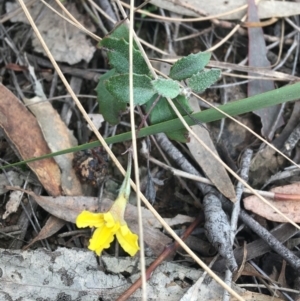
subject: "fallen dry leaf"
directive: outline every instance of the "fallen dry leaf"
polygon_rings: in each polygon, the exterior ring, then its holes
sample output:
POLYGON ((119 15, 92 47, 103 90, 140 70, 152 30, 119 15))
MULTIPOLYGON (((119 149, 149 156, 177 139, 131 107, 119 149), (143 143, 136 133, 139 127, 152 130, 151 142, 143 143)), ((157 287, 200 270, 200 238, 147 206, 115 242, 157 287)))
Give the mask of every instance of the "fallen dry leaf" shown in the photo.
MULTIPOLYGON (((35 118, 25 107, 14 94, 1 84, 0 85, 0 126, 3 130, 9 143, 16 153, 23 161, 34 157, 38 157, 47 154, 51 152, 46 143, 40 128, 35 118)), ((50 195, 57 196, 61 194, 60 179, 61 176, 59 168, 53 158, 50 158, 28 163, 31 170, 35 173, 42 185, 50 195)))
POLYGON ((286 160, 286 159, 281 156, 277 156, 277 152, 270 147, 267 146, 257 152, 251 161, 250 171, 249 174, 249 178, 252 179, 252 186, 257 187, 261 187, 266 183, 266 179, 268 179, 278 171, 282 167, 286 160))
MULTIPOLYGON (((44 209, 51 214, 63 220, 75 223, 78 214, 84 210, 94 211, 95 212, 98 210, 99 202, 98 198, 94 197, 76 196, 69 196, 47 197, 37 195, 32 192, 17 188, 18 190, 24 191, 33 197, 36 202, 44 209)), ((142 208, 144 236, 145 243, 149 246, 155 255, 159 255, 172 240, 156 228, 161 228, 160 224, 148 209, 142 208)), ((125 219, 133 232, 138 233, 138 213, 136 207, 128 203, 126 208, 125 219)), ((166 218, 165 220, 170 226, 192 222, 194 218, 180 214, 172 218, 166 218)), ((101 212, 105 212, 109 210, 113 203, 114 197, 108 194, 102 197, 101 204, 101 212)), ((16 188, 12 187, 8 189, 15 190, 16 188)))
MULTIPOLYGON (((96 256, 91 252, 84 250, 59 248, 53 252, 43 249, 25 251, 0 249, 0 267, 3 272, 0 284, 0 295, 11 298, 6 300, 42 300, 54 301, 65 300, 97 301, 100 297, 103 301, 117 300, 131 284, 140 276, 140 272, 137 268, 138 262, 138 257, 115 257, 102 255, 101 260, 105 269, 99 269, 99 264, 96 256)), ((224 290, 212 277, 204 277, 201 270, 167 261, 162 263, 153 273, 147 283, 147 292, 151 300, 157 300, 172 301, 176 300, 187 301, 210 300, 208 301, 220 300, 224 290), (196 287, 193 283, 201 281, 201 286, 196 287)), ((283 299, 247 291, 232 282, 232 288, 246 301, 279 301, 283 299)), ((138 289, 126 300, 142 300, 142 290, 138 289)), ((150 265, 153 259, 146 257, 146 266, 150 265)), ((235 301, 236 297, 230 300, 235 301)))
POLYGON ((66 223, 65 221, 54 216, 50 216, 47 221, 46 223, 35 238, 27 245, 22 249, 25 250, 26 250, 36 242, 40 240, 45 239, 53 235, 59 231, 66 223))
MULTIPOLYGON (((219 0, 209 1, 187 0, 151 0, 150 2, 156 6, 179 14, 188 16, 197 17, 205 15, 212 16, 225 13, 230 11, 235 10, 235 12, 225 15, 219 17, 219 19, 228 20, 241 19, 247 12, 247 8, 240 10, 236 10, 243 6, 247 5, 247 0, 239 0, 229 1, 219 0)), ((300 7, 299 3, 295 2, 272 1, 266 0, 264 1, 259 1, 258 6, 258 14, 260 19, 270 18, 275 17, 286 17, 300 14, 300 7)))
MULTIPOLYGON (((263 31, 261 27, 254 27, 256 28, 249 27, 248 30, 249 43, 248 44, 248 60, 249 66, 254 67, 258 67, 266 69, 271 69, 271 65, 267 57, 267 50, 264 36, 263 31)), ((254 114, 258 115, 262 123, 261 133, 268 141, 272 141, 273 136, 276 129, 283 125, 283 118, 279 115, 281 111, 281 105, 278 105, 270 107, 261 109, 254 111, 254 114)), ((256 95, 276 89, 272 80, 251 80, 248 84, 248 97, 256 95)), ((249 5, 248 10, 248 22, 259 22, 256 5, 254 0, 248 0, 249 5)), ((253 76, 256 74, 249 72, 249 76, 253 76)))
MULTIPOLYGON (((187 143, 188 148, 195 159, 206 175, 209 179, 223 195, 234 202, 235 202, 236 198, 235 191, 232 183, 228 175, 226 170, 212 155, 212 154, 201 145, 199 143, 191 134, 190 136, 190 142, 187 143)), ((191 126, 192 129, 205 145, 209 147, 211 151, 218 156, 217 152, 207 129, 200 125, 191 126)), ((190 100, 190 104, 195 113, 201 110, 197 101, 199 100, 191 98, 190 100)))
MULTIPOLYGON (((31 99, 24 99, 25 104, 29 105, 28 107, 33 114, 35 115, 48 145, 52 152, 55 152, 73 147, 77 145, 77 141, 66 125, 61 119, 58 113, 48 101, 44 101, 39 97, 37 96, 31 99)), ((61 186, 65 195, 82 195, 82 189, 81 184, 78 179, 72 166, 72 162, 74 157, 73 153, 70 153, 54 157, 61 170, 61 186)))
MULTIPOLYGON (((266 204, 257 197, 253 195, 248 197, 244 199, 244 205, 246 209, 251 211, 269 220, 279 222, 286 222, 286 220, 266 204)), ((272 200, 267 198, 268 201, 279 210, 289 218, 296 223, 300 223, 300 202, 295 200, 277 201, 272 200)), ((290 185, 282 186, 271 189, 271 192, 277 193, 290 194, 300 194, 300 183, 294 183, 290 185)))
MULTIPOLYGON (((28 9, 49 49, 54 57, 56 61, 65 62, 71 64, 75 64, 83 60, 89 63, 96 49, 87 38, 85 33, 84 33, 48 8, 40 1, 35 1, 33 4, 28 6, 28 9)), ((64 6, 72 14, 75 19, 92 32, 95 28, 90 24, 84 24, 85 18, 77 11, 75 3, 69 3, 64 6)), ((45 54, 44 50, 35 34, 32 34, 32 44, 36 52, 40 52, 45 54)), ((24 13, 22 13, 10 18, 10 22, 22 22, 28 24, 28 21, 24 13)), ((13 11, 20 7, 19 2, 6 2, 6 11, 9 12, 13 11)), ((51 6, 60 13, 65 15, 56 3, 52 0, 51 6)))
MULTIPOLYGON (((92 113, 88 114, 88 115, 93 123, 97 129, 100 129, 102 125, 102 124, 104 121, 103 115, 98 113, 99 114, 95 114, 92 113)), ((92 130, 89 124, 87 124, 87 126, 92 132, 92 130)))

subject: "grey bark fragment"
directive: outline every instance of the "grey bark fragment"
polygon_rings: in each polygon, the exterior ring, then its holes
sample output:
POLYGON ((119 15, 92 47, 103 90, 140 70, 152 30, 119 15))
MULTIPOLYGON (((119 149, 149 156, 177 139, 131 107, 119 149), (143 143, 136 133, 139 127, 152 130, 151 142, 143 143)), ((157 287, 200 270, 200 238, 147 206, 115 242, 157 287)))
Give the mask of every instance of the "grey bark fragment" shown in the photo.
POLYGON ((205 225, 206 235, 208 239, 211 243, 218 251, 222 257, 226 260, 226 265, 231 271, 235 271, 238 267, 233 253, 231 241, 231 228, 228 219, 226 215, 222 209, 221 203, 217 196, 213 194, 209 194, 205 196, 203 202, 204 206, 205 218, 205 225))
MULTIPOLYGON (((222 208, 221 202, 216 195, 220 195, 213 187, 199 182, 196 182, 197 186, 205 197, 203 203, 206 222, 206 234, 209 240, 218 251, 220 254, 226 261, 228 268, 233 271, 237 269, 237 264, 234 257, 230 238, 231 236, 231 228, 226 215, 222 208)), ((192 174, 199 175, 199 172, 195 169, 178 149, 166 138, 165 134, 157 134, 155 136, 161 147, 176 163, 181 169, 192 174)))
MULTIPOLYGON (((101 263, 99 267, 94 252, 61 248, 56 251, 50 252, 43 249, 32 251, 0 250, 0 300, 45 301, 70 300, 75 301, 109 301, 116 300, 140 275, 139 258, 117 258, 106 256, 101 257, 101 263), (124 273, 131 277, 123 277, 124 273)), ((202 274, 201 270, 193 269, 176 264, 165 262, 154 272, 151 279, 147 282, 148 300, 177 301, 182 297, 189 287, 188 283, 194 283, 202 274)), ((127 300, 132 301, 141 300, 142 296, 141 288, 127 300)), ((154 260, 149 258, 146 263, 148 265, 154 260)))
POLYGON ((288 138, 284 145, 284 152, 289 155, 291 155, 293 149, 294 149, 300 138, 300 125, 298 125, 293 131, 288 138))

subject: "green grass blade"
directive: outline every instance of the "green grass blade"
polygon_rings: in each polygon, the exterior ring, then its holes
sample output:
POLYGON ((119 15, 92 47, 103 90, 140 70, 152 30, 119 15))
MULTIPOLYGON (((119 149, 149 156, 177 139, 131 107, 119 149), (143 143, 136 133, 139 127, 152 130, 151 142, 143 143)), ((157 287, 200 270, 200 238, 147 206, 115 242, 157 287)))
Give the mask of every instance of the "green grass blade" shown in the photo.
MULTIPOLYGON (((261 94, 240 100, 220 106, 218 108, 231 116, 235 116, 256 110, 290 101, 296 100, 300 98, 300 82, 292 85, 287 86, 261 94)), ((141 129, 137 136, 139 138, 158 133, 178 130, 184 128, 179 118, 164 122, 141 129)), ((222 119, 224 115, 212 108, 207 110, 193 114, 192 113, 193 120, 188 116, 183 117, 189 125, 195 124, 194 119, 200 120, 198 122, 206 123, 222 119)), ((1 170, 9 167, 16 166, 42 159, 52 157, 63 154, 91 148, 101 145, 98 141, 86 144, 69 149, 57 152, 40 157, 31 159, 0 167, 1 170)), ((122 134, 107 138, 105 141, 110 144, 126 141, 131 139, 131 132, 127 132, 122 134)))

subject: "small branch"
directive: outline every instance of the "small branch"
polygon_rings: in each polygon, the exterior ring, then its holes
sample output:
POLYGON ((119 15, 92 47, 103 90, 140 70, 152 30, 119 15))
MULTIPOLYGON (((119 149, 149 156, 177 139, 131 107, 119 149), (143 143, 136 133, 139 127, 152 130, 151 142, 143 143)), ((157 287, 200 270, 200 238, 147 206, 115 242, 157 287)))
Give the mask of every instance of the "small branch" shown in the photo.
MULTIPOLYGON (((239 217, 247 226, 267 243, 270 247, 287 261, 294 269, 300 273, 300 259, 296 256, 288 249, 281 244, 272 234, 264 228, 249 215, 243 210, 241 210, 239 216, 239 217)), ((170 145, 166 144, 163 148, 169 154, 167 155, 172 155, 173 160, 185 171, 194 174, 192 175, 202 176, 173 145, 169 142, 170 145), (170 148, 169 153, 167 150, 170 148)), ((231 212, 232 208, 232 203, 223 197, 221 200, 224 209, 231 212)), ((208 186, 197 181, 196 186, 203 192, 208 192, 209 190, 208 186)), ((161 134, 156 135, 158 141, 162 141, 163 137, 160 136, 161 134)))
MULTIPOLYGON (((237 269, 237 264, 236 264, 231 245, 230 234, 230 227, 228 219, 224 211, 223 211, 220 199, 221 195, 214 187, 197 182, 196 184, 204 196, 203 202, 206 222, 205 221, 206 236, 214 247, 218 250, 222 257, 226 258, 227 266, 233 271, 237 269)), ((157 134, 156 137, 162 148, 182 169, 195 175, 199 175, 199 172, 188 162, 184 156, 167 138, 165 134, 157 134)))
MULTIPOLYGON (((231 242, 233 245, 236 230, 237 230, 238 217, 240 212, 240 203, 242 195, 244 191, 244 185, 240 182, 238 182, 236 189, 236 196, 237 200, 235 204, 234 202, 232 213, 231 216, 231 229, 232 233, 231 242)), ((240 175, 243 180, 247 182, 248 180, 248 175, 253 151, 247 148, 243 155, 241 161, 241 170, 240 175)))
MULTIPOLYGON (((150 156, 149 160, 155 164, 167 170, 171 171, 173 175, 189 179, 209 185, 214 186, 214 184, 208 179, 203 177, 203 176, 191 174, 187 172, 174 168, 150 156)), ((254 189, 255 192, 264 197, 267 198, 277 201, 292 200, 296 201, 300 201, 300 195, 298 194, 286 194, 267 191, 260 190, 256 190, 254 189)), ((253 194, 251 190, 247 188, 243 188, 243 192, 249 194, 253 194)))
MULTIPOLYGON (((227 266, 232 272, 236 270, 238 266, 237 265, 233 252, 231 240, 231 228, 226 214, 222 209, 222 205, 219 197, 211 192, 204 197, 203 201, 205 217, 205 225, 206 235, 208 239, 211 243, 225 260, 227 266)), ((221 195, 218 193, 219 196, 221 195)))
MULTIPOLYGON (((181 246, 179 244, 176 240, 175 242, 168 246, 157 258, 149 267, 146 271, 146 279, 149 280, 152 274, 157 267, 181 246)), ((140 277, 136 282, 132 284, 132 286, 119 297, 116 301, 126 301, 137 289, 141 287, 142 281, 140 277)), ((181 237, 183 241, 190 235, 199 223, 204 221, 204 217, 203 214, 200 214, 191 225, 187 228, 185 232, 181 237)))
MULTIPOLYGON (((233 208, 231 216, 231 238, 230 236, 231 245, 230 249, 234 248, 233 247, 235 235, 237 230, 238 218, 240 211, 240 203, 244 188, 244 185, 240 182, 238 182, 236 189, 236 197, 237 201, 233 204, 233 208)), ((247 182, 248 180, 248 175, 253 151, 247 148, 243 155, 241 161, 241 169, 240 176, 243 180, 247 182)), ((229 286, 231 286, 233 272, 230 270, 228 268, 225 274, 224 282, 229 286)), ((225 290, 224 289, 223 296, 223 301, 229 301, 230 299, 230 294, 225 290)))
MULTIPOLYGON (((296 256, 279 241, 267 230, 263 227, 257 222, 249 215, 244 211, 246 210, 241 210, 239 216, 239 217, 247 226, 267 243, 270 247, 272 249, 280 255, 285 260, 300 274, 300 259, 296 256)), ((222 204, 225 210, 232 211, 232 203, 224 198, 222 198, 222 204)))

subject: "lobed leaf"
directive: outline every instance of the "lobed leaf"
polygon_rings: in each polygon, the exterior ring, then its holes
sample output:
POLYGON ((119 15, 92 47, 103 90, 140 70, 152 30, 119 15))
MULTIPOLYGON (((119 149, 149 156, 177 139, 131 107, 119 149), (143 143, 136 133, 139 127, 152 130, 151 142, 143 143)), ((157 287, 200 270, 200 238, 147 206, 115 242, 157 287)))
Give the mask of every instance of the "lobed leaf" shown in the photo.
MULTIPOLYGON (((123 39, 119 39, 110 37, 106 37, 100 41, 99 46, 101 46, 108 49, 108 56, 110 64, 115 68, 118 73, 129 73, 129 43, 123 39)), ((138 74, 149 74, 149 70, 147 65, 140 51, 133 48, 133 73, 138 74)))
POLYGON ((181 90, 180 86, 178 82, 171 79, 158 78, 158 79, 151 81, 152 85, 158 94, 164 97, 170 98, 172 99, 176 97, 177 97, 181 90))
POLYGON ((171 68, 169 76, 173 79, 176 80, 183 80, 189 78, 200 71, 204 69, 204 68, 208 63, 210 59, 211 55, 211 53, 207 52, 199 52, 196 54, 191 54, 177 61, 171 68))
POLYGON ((98 84, 96 88, 98 102, 99 104, 99 110, 100 112, 103 116, 106 121, 113 125, 117 124, 119 121, 120 117, 120 113, 126 110, 127 106, 125 102, 119 102, 116 97, 115 97, 107 90, 105 85, 105 81, 109 79, 116 74, 116 73, 115 69, 112 69, 100 77, 99 83, 98 84))
MULTIPOLYGON (((133 74, 133 82, 134 90, 133 88, 134 100, 134 105, 142 105, 149 101, 154 95, 156 93, 151 84, 151 78, 145 75, 133 74)), ((116 75, 111 77, 110 79, 105 82, 105 86, 109 92, 121 102, 127 104, 125 103, 129 103, 129 74, 122 74, 116 75)))
POLYGON ((211 69, 209 70, 200 72, 192 76, 188 81, 188 85, 194 92, 199 93, 200 93, 204 91, 219 79, 221 72, 219 69, 211 69))

